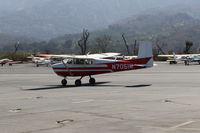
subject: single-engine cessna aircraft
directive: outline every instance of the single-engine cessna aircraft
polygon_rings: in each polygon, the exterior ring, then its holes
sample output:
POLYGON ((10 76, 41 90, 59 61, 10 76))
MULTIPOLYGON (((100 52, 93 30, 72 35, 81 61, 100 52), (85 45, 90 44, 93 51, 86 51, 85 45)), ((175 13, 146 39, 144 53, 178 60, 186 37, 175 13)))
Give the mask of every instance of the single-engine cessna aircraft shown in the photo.
POLYGON ((166 57, 170 59, 166 61, 170 62, 168 63, 171 64, 177 64, 179 62, 183 62, 186 64, 184 65, 189 65, 189 63, 191 63, 196 62, 200 64, 200 54, 188 54, 176 55, 173 51, 173 55, 158 55, 158 57, 166 57))
POLYGON ((137 58, 135 59, 116 60, 114 59, 100 59, 84 57, 79 57, 81 58, 76 57, 72 57, 62 61, 62 63, 60 63, 52 65, 52 67, 55 73, 60 76, 65 78, 61 81, 61 82, 63 86, 67 86, 67 82, 66 78, 72 76, 80 76, 81 78, 76 80, 75 83, 76 86, 81 86, 81 79, 86 76, 90 76, 89 82, 92 85, 96 84, 95 83, 95 79, 91 77, 93 75, 108 73, 124 71, 132 70, 141 69, 154 66, 153 65, 152 52, 152 45, 150 42, 144 41, 140 44, 139 49, 139 53, 137 58))
POLYGON ((188 56, 184 59, 183 60, 185 64, 185 65, 189 65, 190 63, 197 62, 199 65, 200 63, 200 56, 198 55, 190 55, 192 56, 188 56))
POLYGON ((7 65, 12 66, 14 64, 19 64, 23 62, 21 61, 15 61, 5 58, 7 59, 1 59, 0 62, 1 66, 6 65, 4 64, 9 64, 7 65))
POLYGON ((2 66, 14 60, 7 59, 3 59, 1 60, 0 61, 1 66, 2 66))
POLYGON ((4 59, 1 59, 0 62, 1 66, 5 65, 6 64, 12 65, 14 63, 13 60, 7 59, 8 58, 4 59))

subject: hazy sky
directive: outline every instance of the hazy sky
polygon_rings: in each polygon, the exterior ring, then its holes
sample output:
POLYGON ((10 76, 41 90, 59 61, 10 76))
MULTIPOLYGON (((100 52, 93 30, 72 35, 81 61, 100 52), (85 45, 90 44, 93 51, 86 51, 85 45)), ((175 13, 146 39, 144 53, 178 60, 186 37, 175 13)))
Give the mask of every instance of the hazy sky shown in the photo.
MULTIPOLYGON (((155 6, 159 5, 161 6, 177 4, 187 4, 196 3, 196 2, 200 3, 199 0, 106 0, 107 5, 108 4, 112 4, 114 2, 119 2, 119 1, 125 5, 127 4, 125 3, 132 5, 134 9, 134 5, 132 4, 138 5, 145 6, 143 7, 150 6, 155 6)), ((9 10, 12 8, 16 8, 21 7, 21 8, 33 6, 38 5, 51 1, 55 1, 59 3, 60 1, 73 2, 86 1, 97 2, 101 2, 101 1, 105 4, 104 0, 0 0, 0 7, 4 8, 6 11, 6 9, 9 10)))
POLYGON ((43 6, 47 5, 47 7, 50 3, 54 3, 58 4, 60 3, 62 4, 63 2, 69 4, 67 5, 76 6, 81 6, 81 4, 79 5, 78 3, 89 3, 96 7, 97 9, 100 5, 105 5, 106 7, 110 6, 110 8, 118 3, 118 6, 125 10, 126 8, 133 9, 133 11, 139 11, 147 9, 159 7, 163 7, 169 5, 182 4, 187 5, 191 5, 191 4, 195 5, 199 5, 200 3, 200 1, 198 0, 0 0, 0 15, 5 12, 10 12, 26 8, 29 8, 37 6, 43 6))
MULTIPOLYGON (((39 31, 43 28, 40 24, 49 24, 45 26, 50 28, 48 29, 56 29, 54 34, 61 34, 68 33, 67 31, 68 29, 70 33, 75 32, 80 32, 83 27, 90 30, 107 27, 109 25, 137 14, 144 11, 154 8, 162 7, 166 7, 171 5, 175 5, 175 9, 185 6, 190 5, 189 9, 193 9, 195 8, 199 10, 200 0, 0 0, 0 25, 2 22, 3 27, 9 27, 3 31, 10 33, 14 32, 9 30, 11 26, 15 31, 22 30, 22 28, 29 33, 34 33, 37 35, 39 31), (39 24, 42 27, 38 28, 29 30, 29 26, 34 24, 37 28, 39 24), (13 25, 10 20, 14 20, 15 23, 13 25), (25 27, 26 23, 28 28, 25 27), (60 21, 54 21, 58 19, 60 21), (62 30, 66 28, 67 30, 62 30), (193 5, 193 8, 190 7, 193 5)), ((199 12, 193 12, 194 16, 198 16, 198 14, 200 18, 199 12)))

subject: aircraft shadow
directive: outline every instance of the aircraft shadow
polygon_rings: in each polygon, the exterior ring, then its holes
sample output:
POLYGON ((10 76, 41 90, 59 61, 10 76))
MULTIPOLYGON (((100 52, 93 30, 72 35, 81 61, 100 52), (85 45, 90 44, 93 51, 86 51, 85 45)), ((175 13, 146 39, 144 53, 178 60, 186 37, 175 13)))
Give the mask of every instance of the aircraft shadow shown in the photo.
MULTIPOLYGON (((77 86, 73 85, 61 86, 63 85, 46 85, 47 87, 38 88, 24 89, 26 91, 32 91, 47 90, 59 89, 70 88, 77 88, 77 86)), ((81 86, 89 86, 87 87, 92 86, 90 87, 95 86, 101 86, 102 84, 111 83, 109 82, 98 82, 94 85, 90 85, 89 83, 82 84, 81 86)))
POLYGON ((126 86, 124 87, 134 88, 145 87, 152 86, 152 84, 140 84, 138 85, 126 86))
MULTIPOLYGON (((82 87, 86 86, 87 88, 87 86, 90 87, 96 87, 94 86, 103 87, 122 87, 135 88, 144 87, 153 86, 150 84, 145 84, 133 85, 129 86, 115 85, 104 85, 111 82, 98 82, 94 85, 90 85, 89 83, 82 84, 82 87)), ((60 89, 73 88, 77 88, 77 86, 73 85, 61 86, 63 85, 47 85, 47 87, 36 88, 26 89, 22 89, 25 91, 32 91, 47 90, 60 89)))
POLYGON ((22 90, 27 91, 34 91, 45 90, 49 90, 58 89, 67 88, 61 85, 49 85, 46 87, 38 88, 24 89, 22 90))

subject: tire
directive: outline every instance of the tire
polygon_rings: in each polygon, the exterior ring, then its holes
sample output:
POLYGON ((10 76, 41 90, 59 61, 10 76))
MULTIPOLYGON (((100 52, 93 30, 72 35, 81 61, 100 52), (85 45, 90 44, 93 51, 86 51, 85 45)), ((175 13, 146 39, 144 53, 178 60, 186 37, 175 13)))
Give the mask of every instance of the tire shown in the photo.
POLYGON ((75 85, 77 86, 81 86, 81 84, 82 84, 80 79, 79 79, 75 81, 75 85))
POLYGON ((188 65, 188 61, 184 61, 185 65, 188 65))
POLYGON ((67 85, 67 80, 65 79, 64 78, 61 82, 62 85, 65 86, 67 85))
POLYGON ((96 81, 95 80, 94 78, 90 78, 89 81, 90 84, 93 85, 94 85, 96 81))

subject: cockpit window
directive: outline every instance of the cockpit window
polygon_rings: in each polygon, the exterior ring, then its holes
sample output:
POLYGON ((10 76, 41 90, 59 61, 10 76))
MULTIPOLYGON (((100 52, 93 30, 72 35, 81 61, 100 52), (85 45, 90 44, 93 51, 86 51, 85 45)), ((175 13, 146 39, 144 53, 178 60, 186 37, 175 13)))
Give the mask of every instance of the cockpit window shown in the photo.
POLYGON ((67 64, 73 64, 73 60, 72 59, 68 59, 67 62, 67 64))

